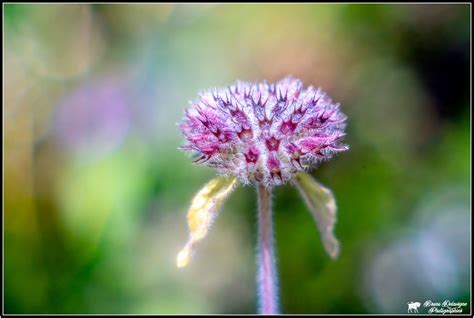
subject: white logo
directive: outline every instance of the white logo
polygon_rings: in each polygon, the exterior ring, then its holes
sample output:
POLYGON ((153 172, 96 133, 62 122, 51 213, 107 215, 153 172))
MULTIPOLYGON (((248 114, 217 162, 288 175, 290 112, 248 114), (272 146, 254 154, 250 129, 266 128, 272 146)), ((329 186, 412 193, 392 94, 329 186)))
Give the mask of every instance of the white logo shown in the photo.
POLYGON ((408 313, 419 313, 418 309, 421 307, 426 309, 429 314, 443 314, 463 313, 463 307, 467 307, 467 302, 460 302, 445 300, 442 302, 435 302, 431 300, 427 300, 422 304, 419 302, 407 302, 408 308, 408 313))
POLYGON ((419 302, 410 302, 406 303, 408 304, 408 313, 418 313, 418 309, 421 305, 421 303, 419 302))

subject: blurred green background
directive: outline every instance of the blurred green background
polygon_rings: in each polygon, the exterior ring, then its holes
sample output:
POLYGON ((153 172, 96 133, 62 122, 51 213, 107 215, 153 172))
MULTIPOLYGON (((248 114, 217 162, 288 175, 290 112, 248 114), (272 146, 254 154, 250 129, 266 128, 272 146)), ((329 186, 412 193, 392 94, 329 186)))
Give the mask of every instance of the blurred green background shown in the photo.
POLYGON ((275 190, 275 224, 282 311, 286 313, 406 313, 408 301, 465 301, 470 306, 470 5, 390 5, 264 4, 36 5, 5 4, 4 9, 4 295, 5 313, 255 313, 255 266, 256 200, 254 187, 240 187, 226 203, 216 223, 188 268, 177 270, 174 257, 187 240, 186 211, 194 194, 215 174, 212 169, 191 164, 191 159, 177 149, 183 142, 177 127, 189 100, 195 99, 198 92, 216 86, 226 86, 238 79, 275 81, 290 74, 327 91, 349 117, 346 141, 352 148, 311 172, 322 183, 334 190, 339 207, 336 233, 341 242, 341 257, 334 262, 324 253, 315 224, 295 189, 287 184, 275 190))

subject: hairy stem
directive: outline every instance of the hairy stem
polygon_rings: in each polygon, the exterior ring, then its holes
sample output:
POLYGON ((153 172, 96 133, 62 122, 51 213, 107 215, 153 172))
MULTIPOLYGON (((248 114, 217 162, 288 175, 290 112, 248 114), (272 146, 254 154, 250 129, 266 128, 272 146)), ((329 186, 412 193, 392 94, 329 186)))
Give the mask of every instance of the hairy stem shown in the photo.
POLYGON ((271 190, 266 188, 262 185, 257 185, 258 198, 259 218, 258 222, 259 226, 258 236, 257 275, 257 281, 259 309, 261 314, 278 314, 278 286, 275 261, 273 238, 272 208, 271 201, 271 190))

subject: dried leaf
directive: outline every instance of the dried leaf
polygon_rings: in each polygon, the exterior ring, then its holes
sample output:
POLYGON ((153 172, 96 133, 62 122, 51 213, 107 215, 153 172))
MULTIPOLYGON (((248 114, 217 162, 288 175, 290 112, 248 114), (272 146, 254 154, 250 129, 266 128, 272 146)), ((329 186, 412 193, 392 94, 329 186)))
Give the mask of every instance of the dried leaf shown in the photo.
POLYGON ((314 219, 318 227, 323 244, 326 251, 333 259, 337 258, 339 251, 339 242, 335 236, 334 232, 334 228, 336 221, 336 204, 332 191, 320 184, 310 175, 304 172, 295 175, 294 183, 302 196, 314 219))
POLYGON ((236 178, 215 177, 216 178, 207 183, 196 195, 192 201, 191 207, 189 208, 187 216, 188 225, 190 233, 190 238, 186 245, 180 252, 177 257, 177 267, 185 267, 189 262, 192 256, 196 244, 205 237, 218 214, 219 209, 229 194, 235 186, 237 182, 236 178))

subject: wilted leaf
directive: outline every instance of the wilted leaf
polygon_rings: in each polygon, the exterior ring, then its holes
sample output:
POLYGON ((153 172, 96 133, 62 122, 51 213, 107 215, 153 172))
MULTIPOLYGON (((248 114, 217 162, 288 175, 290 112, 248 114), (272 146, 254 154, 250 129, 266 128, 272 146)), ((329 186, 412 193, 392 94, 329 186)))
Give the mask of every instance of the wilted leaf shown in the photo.
POLYGON ((191 206, 188 211, 187 217, 189 230, 190 230, 190 238, 185 247, 179 252, 177 259, 177 267, 185 267, 189 262, 194 250, 196 244, 206 236, 211 226, 218 214, 219 208, 237 183, 236 178, 217 177, 206 184, 196 195, 193 199, 191 206))
POLYGON ((310 175, 304 172, 295 175, 294 183, 302 196, 314 219, 318 227, 325 250, 333 259, 338 257, 339 251, 339 242, 336 238, 334 232, 334 228, 336 221, 336 204, 332 191, 320 184, 310 175))

